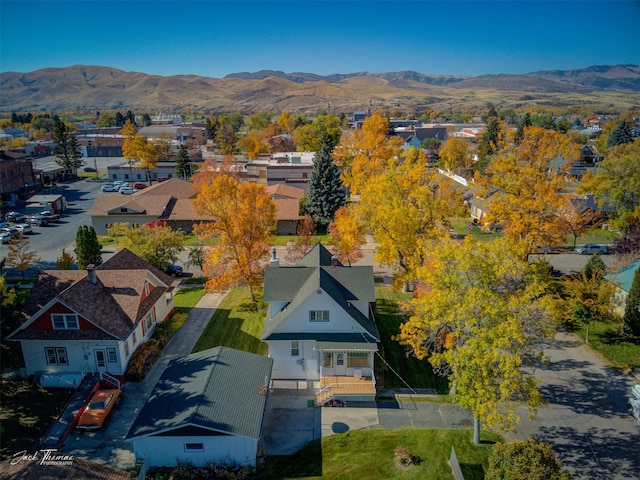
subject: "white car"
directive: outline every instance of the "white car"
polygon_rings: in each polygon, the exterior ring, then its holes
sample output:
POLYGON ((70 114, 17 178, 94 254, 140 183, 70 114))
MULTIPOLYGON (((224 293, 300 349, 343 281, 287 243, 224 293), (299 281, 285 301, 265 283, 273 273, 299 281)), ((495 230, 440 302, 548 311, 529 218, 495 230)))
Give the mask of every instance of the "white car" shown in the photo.
POLYGON ((12 237, 10 233, 4 232, 0 232, 0 240, 2 244, 8 243, 11 241, 12 237))
POLYGON ((122 194, 126 195, 130 195, 136 192, 137 192, 137 190, 129 187, 122 187, 119 189, 119 193, 122 194))
POLYGON ((117 192, 118 186, 117 186, 113 184, 106 184, 102 186, 101 187, 101 191, 104 192, 117 192))
POLYGON ((21 223, 13 226, 24 235, 25 234, 29 234, 33 233, 33 229, 30 225, 25 223, 21 223))

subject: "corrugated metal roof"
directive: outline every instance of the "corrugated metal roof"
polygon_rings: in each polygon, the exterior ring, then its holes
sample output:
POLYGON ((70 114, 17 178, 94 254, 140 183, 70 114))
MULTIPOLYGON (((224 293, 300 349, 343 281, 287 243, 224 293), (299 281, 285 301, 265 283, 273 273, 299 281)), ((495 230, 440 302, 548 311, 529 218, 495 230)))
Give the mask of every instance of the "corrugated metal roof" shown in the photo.
POLYGON ((273 359, 225 347, 216 347, 171 361, 158 381, 128 433, 127 438, 158 434, 169 435, 172 430, 178 430, 188 426, 195 426, 223 433, 259 438, 261 434, 268 385, 270 381, 273 359))

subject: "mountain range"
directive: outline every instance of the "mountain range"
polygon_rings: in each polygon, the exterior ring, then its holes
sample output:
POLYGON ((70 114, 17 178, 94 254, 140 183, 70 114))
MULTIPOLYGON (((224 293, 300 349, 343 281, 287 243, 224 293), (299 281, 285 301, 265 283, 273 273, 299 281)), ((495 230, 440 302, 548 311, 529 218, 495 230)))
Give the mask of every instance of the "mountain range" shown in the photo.
POLYGON ((640 108, 640 65, 603 65, 571 70, 542 71, 519 75, 506 74, 470 76, 432 75, 411 71, 379 73, 362 72, 346 74, 318 75, 312 73, 269 71, 235 73, 218 79, 194 75, 160 76, 136 72, 126 72, 112 67, 75 65, 63 68, 47 68, 26 73, 0 72, 0 111, 17 111, 119 110, 178 111, 189 109, 200 111, 235 110, 246 112, 262 110, 307 113, 324 110, 334 113, 368 109, 391 109, 421 111, 428 109, 443 111, 472 111, 492 105, 499 109, 544 107, 585 108, 594 110, 640 108))

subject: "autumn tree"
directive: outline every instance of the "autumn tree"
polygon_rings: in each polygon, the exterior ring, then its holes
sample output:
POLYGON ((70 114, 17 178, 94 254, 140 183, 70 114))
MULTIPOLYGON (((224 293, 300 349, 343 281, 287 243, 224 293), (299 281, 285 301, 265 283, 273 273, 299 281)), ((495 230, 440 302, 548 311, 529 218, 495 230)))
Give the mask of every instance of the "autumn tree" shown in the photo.
POLYGON ((297 230, 297 237, 295 241, 287 243, 285 259, 288 263, 293 264, 297 263, 300 260, 312 249, 315 243, 315 238, 317 231, 315 223, 310 215, 306 214, 302 220, 298 223, 297 230))
POLYGON ((70 174, 74 168, 75 170, 82 165, 82 154, 79 149, 77 139, 70 127, 61 121, 57 121, 53 126, 52 135, 55 146, 53 150, 56 157, 56 162, 68 171, 66 172, 70 174))
POLYGON ((524 479, 537 480, 570 480, 570 475, 567 471, 562 469, 562 463, 557 457, 550 444, 530 438, 524 441, 518 440, 505 443, 497 443, 493 445, 492 452, 488 459, 489 464, 484 480, 520 480, 524 479))
POLYGON ((362 129, 348 132, 340 138, 340 141, 333 152, 333 158, 342 174, 343 183, 350 189, 351 194, 359 194, 364 186, 368 184, 371 178, 384 172, 390 159, 400 158, 402 140, 398 137, 388 138, 389 120, 381 115, 374 113, 364 121, 362 129))
POLYGON ((148 181, 152 183, 150 171, 155 168, 161 156, 162 150, 159 143, 151 142, 143 135, 138 134, 136 129, 132 122, 127 120, 123 128, 119 133, 125 137, 122 148, 123 154, 127 161, 136 163, 135 168, 145 170, 148 181))
POLYGON ((513 253, 513 243, 506 239, 475 243, 470 236, 462 242, 441 242, 431 253, 427 262, 418 269, 419 288, 411 301, 412 313, 396 338, 420 359, 427 358, 437 373, 448 377, 452 393, 456 394, 460 405, 472 412, 475 422, 474 442, 479 443, 480 423, 512 431, 520 420, 516 407, 523 406, 533 416, 544 400, 532 375, 536 365, 542 358, 542 346, 540 340, 553 337, 554 331, 548 298, 543 293, 545 288, 533 273, 528 262, 520 260, 521 256, 513 253))
POLYGON ((84 269, 89 265, 99 266, 103 262, 101 254, 101 245, 98 241, 96 233, 92 226, 82 225, 77 229, 76 236, 76 250, 77 264, 79 269, 84 269))
POLYGON ((211 238, 216 238, 217 242, 208 249, 203 271, 208 280, 205 287, 210 290, 225 290, 242 284, 248 286, 253 300, 255 301, 255 292, 262 284, 265 260, 269 256, 271 235, 276 228, 276 205, 267 193, 264 186, 253 182, 241 182, 227 175, 214 177, 211 183, 202 185, 193 203, 195 209, 198 214, 215 218, 215 222, 198 224, 194 228, 195 233, 204 241, 211 238))
POLYGON ((30 250, 29 242, 21 233, 19 236, 11 240, 8 246, 8 252, 6 258, 6 266, 17 269, 21 274, 24 281, 26 269, 41 261, 40 258, 35 251, 30 250))
POLYGON ((445 168, 454 173, 466 177, 472 176, 474 161, 473 154, 468 143, 465 139, 457 137, 450 137, 445 142, 439 151, 439 155, 443 162, 445 168))
POLYGON ((15 302, 16 297, 16 293, 14 288, 7 288, 5 284, 5 277, 0 275, 0 308, 5 307, 11 305, 15 302))
POLYGON ((311 216, 314 222, 322 228, 326 228, 333 219, 335 212, 345 204, 346 192, 340 176, 340 172, 332 160, 330 140, 326 136, 320 148, 316 153, 310 179, 308 197, 306 204, 306 210, 311 216))
POLYGON ((636 207, 633 213, 626 216, 625 224, 622 231, 622 235, 618 237, 614 240, 614 251, 619 255, 638 255, 640 252, 640 207, 636 207))
POLYGON ((563 207, 557 211, 557 215, 559 223, 559 227, 562 232, 573 235, 573 247, 575 248, 578 237, 584 234, 590 229, 598 227, 603 223, 604 219, 603 215, 596 210, 589 208, 585 208, 583 203, 577 198, 566 197, 563 207))
POLYGON ((492 197, 487 217, 487 222, 504 224, 504 235, 512 241, 522 242, 525 247, 526 253, 530 253, 536 245, 554 245, 561 242, 564 234, 558 213, 565 205, 565 198, 569 169, 579 156, 579 148, 565 135, 538 127, 527 127, 524 132, 524 137, 519 145, 505 147, 498 155, 494 156, 485 173, 479 180, 487 189, 499 189, 492 197))
POLYGON ((335 212, 334 219, 330 224, 328 229, 333 246, 332 253, 338 256, 339 262, 350 266, 362 258, 363 254, 361 247, 366 241, 363 226, 358 223, 351 212, 347 207, 342 207, 335 212))
POLYGON ((640 161, 640 138, 630 143, 626 143, 609 149, 606 157, 599 165, 597 171, 585 174, 579 187, 580 192, 594 194, 601 206, 606 204, 616 209, 621 224, 623 227, 627 216, 640 206, 640 161))
POLYGON ((395 268, 395 279, 398 285, 406 285, 414 280, 417 268, 423 266, 434 240, 448 236, 448 217, 461 215, 462 203, 460 196, 453 188, 453 181, 428 168, 425 155, 420 149, 412 148, 400 158, 389 159, 380 173, 370 176, 367 182, 361 186, 358 201, 348 205, 351 212, 360 225, 371 233, 378 245, 376 261, 395 268))
POLYGON ((180 230, 174 230, 163 221, 159 221, 137 227, 128 225, 126 232, 120 243, 120 249, 125 247, 147 262, 159 269, 164 271, 169 263, 174 263, 177 259, 179 253, 183 250, 184 240, 184 233, 180 230))
POLYGON ((606 271, 602 268, 585 267, 578 275, 565 277, 562 282, 562 290, 558 300, 557 310, 560 314, 561 319, 567 324, 578 324, 585 327, 585 343, 589 343, 589 325, 595 321, 603 321, 612 317, 612 299, 616 289, 615 283, 605 278, 606 271))
POLYGON ((64 248, 61 253, 61 256, 56 259, 56 270, 71 270, 75 260, 73 256, 68 252, 64 248))

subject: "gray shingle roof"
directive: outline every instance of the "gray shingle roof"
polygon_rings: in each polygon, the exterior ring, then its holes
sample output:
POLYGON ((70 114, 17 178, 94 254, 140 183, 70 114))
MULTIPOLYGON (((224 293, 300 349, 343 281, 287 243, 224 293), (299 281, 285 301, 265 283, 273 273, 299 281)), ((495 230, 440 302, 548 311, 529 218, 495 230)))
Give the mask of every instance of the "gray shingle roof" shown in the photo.
POLYGON ((373 317, 364 315, 355 307, 350 304, 354 301, 363 301, 371 303, 375 301, 375 294, 373 270, 371 266, 355 266, 348 267, 340 265, 332 266, 331 261, 332 255, 323 245, 317 244, 308 254, 294 266, 267 267, 265 273, 263 301, 272 302, 288 302, 287 310, 282 311, 270 318, 265 319, 262 335, 262 340, 273 339, 272 335, 279 325, 286 317, 289 312, 302 303, 314 292, 319 289, 323 290, 371 335, 370 341, 377 341, 379 337, 376 325, 373 317))
POLYGON ((260 438, 268 388, 273 362, 271 358, 220 346, 173 360, 164 371, 130 429, 127 438, 132 438, 160 434, 166 435, 173 431, 176 436, 192 427, 198 427, 224 434, 240 435, 253 438, 260 438))

